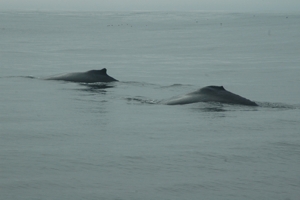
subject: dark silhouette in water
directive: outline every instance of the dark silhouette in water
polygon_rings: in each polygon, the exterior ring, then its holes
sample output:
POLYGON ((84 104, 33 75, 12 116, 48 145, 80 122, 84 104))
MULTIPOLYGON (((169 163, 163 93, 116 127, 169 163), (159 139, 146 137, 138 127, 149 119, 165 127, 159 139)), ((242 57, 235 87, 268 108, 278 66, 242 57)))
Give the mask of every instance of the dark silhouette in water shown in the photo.
POLYGON ((74 82, 90 83, 101 82, 108 82, 119 81, 107 75, 107 71, 106 68, 104 68, 100 70, 92 70, 85 72, 79 72, 69 73, 61 75, 54 76, 46 78, 44 79, 47 80, 58 80, 74 82))
POLYGON ((176 97, 170 100, 162 102, 165 104, 170 105, 187 104, 199 102, 217 102, 231 104, 235 104, 251 106, 258 106, 255 102, 228 91, 222 86, 206 86, 208 87, 201 88, 195 91, 179 97, 176 97))

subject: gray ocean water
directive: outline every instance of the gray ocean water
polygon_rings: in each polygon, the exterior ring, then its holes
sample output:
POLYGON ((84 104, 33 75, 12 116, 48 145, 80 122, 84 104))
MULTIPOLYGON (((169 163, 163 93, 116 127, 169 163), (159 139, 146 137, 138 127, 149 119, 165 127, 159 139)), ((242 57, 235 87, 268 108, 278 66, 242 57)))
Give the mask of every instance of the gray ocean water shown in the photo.
POLYGON ((181 12, 0 12, 0 199, 31 200, 77 199, 130 200, 182 200, 186 199, 233 200, 249 199, 296 200, 300 197, 300 20, 300 14, 286 13, 278 14, 260 13, 181 12), (174 96, 184 94, 209 85, 222 85, 228 90, 257 102, 260 106, 256 107, 229 105, 217 103, 201 103, 169 106, 154 103, 174 96), (42 77, 68 72, 80 72, 107 67, 107 73, 121 82, 105 84, 85 84, 57 81, 45 81, 42 77))

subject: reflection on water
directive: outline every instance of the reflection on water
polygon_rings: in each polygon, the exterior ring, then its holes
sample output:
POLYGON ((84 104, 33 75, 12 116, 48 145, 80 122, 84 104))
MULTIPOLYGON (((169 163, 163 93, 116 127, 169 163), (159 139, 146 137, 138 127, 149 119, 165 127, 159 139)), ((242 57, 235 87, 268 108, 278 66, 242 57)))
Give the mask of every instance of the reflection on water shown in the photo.
POLYGON ((256 111, 258 110, 257 107, 241 105, 231 104, 225 104, 217 102, 200 102, 193 104, 196 106, 192 108, 197 111, 206 112, 226 112, 231 111, 229 112, 238 111, 256 111))
POLYGON ((199 110, 203 112, 222 112, 229 111, 225 109, 221 106, 215 106, 217 107, 212 106, 208 106, 206 107, 201 107, 197 110, 199 110))
POLYGON ((80 83, 80 85, 84 87, 81 88, 76 90, 78 90, 87 92, 96 93, 105 93, 107 92, 106 89, 113 88, 115 87, 115 84, 111 83, 80 83))

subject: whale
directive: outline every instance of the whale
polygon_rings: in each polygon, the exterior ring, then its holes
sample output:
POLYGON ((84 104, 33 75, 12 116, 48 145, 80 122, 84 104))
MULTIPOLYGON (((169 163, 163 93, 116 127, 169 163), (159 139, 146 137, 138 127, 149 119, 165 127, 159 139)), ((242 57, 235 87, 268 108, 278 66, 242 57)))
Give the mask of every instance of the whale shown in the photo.
POLYGON ((110 82, 119 81, 115 79, 107 74, 107 70, 108 69, 104 68, 100 70, 91 70, 84 72, 76 72, 59 75, 44 78, 44 80, 56 80, 74 82, 88 83, 105 82, 110 82))
POLYGON ((163 104, 170 105, 178 105, 195 103, 200 102, 216 102, 228 104, 233 104, 251 106, 258 106, 258 104, 248 99, 238 95, 226 90, 223 86, 206 86, 195 91, 184 95, 182 96, 172 98, 168 100, 162 102, 163 104))

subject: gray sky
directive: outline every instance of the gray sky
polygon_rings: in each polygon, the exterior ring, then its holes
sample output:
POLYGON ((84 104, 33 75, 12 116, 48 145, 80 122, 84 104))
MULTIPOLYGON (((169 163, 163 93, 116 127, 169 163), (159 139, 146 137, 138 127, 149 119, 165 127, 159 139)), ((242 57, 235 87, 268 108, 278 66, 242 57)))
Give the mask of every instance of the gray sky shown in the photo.
POLYGON ((0 10, 38 10, 77 11, 128 11, 147 10, 170 11, 174 10, 177 11, 193 11, 197 10, 202 11, 232 11, 241 12, 254 11, 261 12, 259 11, 278 12, 300 12, 300 0, 0 0, 0 10))

